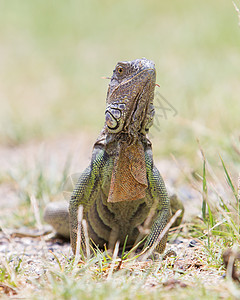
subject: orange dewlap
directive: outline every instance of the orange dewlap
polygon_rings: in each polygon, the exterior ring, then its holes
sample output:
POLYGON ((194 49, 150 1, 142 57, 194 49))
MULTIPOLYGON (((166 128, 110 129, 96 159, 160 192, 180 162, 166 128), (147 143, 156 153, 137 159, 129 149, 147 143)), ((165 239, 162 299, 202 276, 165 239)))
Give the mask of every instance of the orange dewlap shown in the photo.
POLYGON ((116 157, 113 170, 112 175, 109 194, 108 198, 108 202, 113 202, 130 201, 140 199, 145 197, 145 191, 148 186, 146 173, 146 169, 144 149, 142 144, 139 140, 134 143, 128 146, 126 142, 121 143, 118 156, 116 157))

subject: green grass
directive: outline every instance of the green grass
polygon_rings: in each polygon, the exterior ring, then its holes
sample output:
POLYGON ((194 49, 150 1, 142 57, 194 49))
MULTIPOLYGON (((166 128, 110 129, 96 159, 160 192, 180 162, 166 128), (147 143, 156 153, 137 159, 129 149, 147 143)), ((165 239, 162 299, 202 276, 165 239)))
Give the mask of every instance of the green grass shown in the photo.
MULTIPOLYGON (((108 82, 101 76, 110 76, 117 61, 146 57, 155 61, 157 72, 157 82, 155 102, 157 113, 154 127, 151 131, 155 160, 169 158, 172 153, 184 172, 175 184, 176 189, 182 185, 193 186, 200 192, 197 201, 202 201, 202 219, 183 226, 181 234, 185 237, 198 239, 203 247, 197 257, 209 271, 218 274, 224 274, 222 255, 224 249, 239 243, 239 203, 237 183, 239 168, 239 143, 240 47, 238 16, 231 1, 221 0, 211 0, 204 2, 187 0, 166 2, 162 1, 122 1, 116 2, 91 0, 87 1, 11 1, 0 1, 0 148, 13 149, 63 136, 85 132, 92 137, 97 136, 103 125, 106 93, 108 82), (172 106, 172 110, 164 117, 161 105, 172 106)), ((44 276, 37 279, 27 276, 21 258, 9 257, 0 261, 0 282, 13 288, 20 295, 29 298, 41 299, 44 292, 46 299, 178 299, 231 299, 239 297, 239 287, 230 278, 208 287, 198 275, 192 275, 190 269, 181 273, 173 268, 175 260, 171 258, 165 262, 150 262, 141 268, 136 261, 125 263, 120 271, 115 272, 118 262, 114 263, 98 251, 93 257, 77 265, 57 253, 58 265, 43 259, 44 276), (171 290, 162 285, 171 277, 187 283, 186 289, 176 286, 171 290), (143 287, 146 282, 150 282, 148 288, 143 287)), ((56 157, 48 157, 47 161, 37 153, 34 166, 25 162, 14 164, 6 171, 0 170, 0 186, 9 185, 16 191, 16 197, 21 200, 9 219, 9 214, 1 216, 1 226, 13 228, 22 226, 37 227, 37 222, 32 207, 31 196, 37 200, 41 218, 46 202, 60 198, 59 193, 70 169, 67 153, 62 168, 58 167, 56 157)))

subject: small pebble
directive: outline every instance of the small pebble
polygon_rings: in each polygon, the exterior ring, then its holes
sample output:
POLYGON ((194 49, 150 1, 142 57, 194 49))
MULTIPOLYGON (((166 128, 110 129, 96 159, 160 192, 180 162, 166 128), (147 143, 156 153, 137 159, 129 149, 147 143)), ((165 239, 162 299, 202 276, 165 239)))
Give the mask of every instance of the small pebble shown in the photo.
POLYGON ((181 240, 177 238, 178 239, 176 239, 172 241, 171 240, 171 244, 179 245, 179 244, 183 243, 183 240, 181 240))
POLYGON ((194 247, 198 245, 200 243, 195 240, 191 240, 189 243, 189 247, 194 247))

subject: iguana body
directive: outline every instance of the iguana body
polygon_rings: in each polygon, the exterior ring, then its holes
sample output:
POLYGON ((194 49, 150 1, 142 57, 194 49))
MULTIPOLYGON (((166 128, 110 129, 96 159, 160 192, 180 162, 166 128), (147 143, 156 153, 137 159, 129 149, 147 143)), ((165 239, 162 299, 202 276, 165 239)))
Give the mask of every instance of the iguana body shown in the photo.
MULTIPOLYGON (((105 125, 93 148, 93 152, 90 165, 81 175, 72 194, 69 206, 70 236, 73 254, 76 250, 78 221, 77 219, 79 206, 83 205, 84 218, 87 222, 89 238, 100 248, 107 244, 111 249, 118 240, 122 246, 127 236, 127 245, 132 246, 142 236, 139 232, 139 228, 145 224, 150 230, 145 243, 145 247, 153 244, 167 223, 170 217, 170 204, 164 182, 153 162, 151 144, 146 135, 153 121, 154 113, 153 102, 156 76, 154 63, 146 59, 137 59, 137 60, 118 63, 111 79, 107 95, 107 106, 105 114, 105 125)), ((48 208, 45 213, 45 219, 49 223, 68 230, 68 214, 65 208, 57 215, 58 221, 54 221, 54 210, 48 208), (63 224, 59 225, 63 217, 63 224)), ((156 248, 159 253, 164 252, 167 236, 165 235, 156 248)))

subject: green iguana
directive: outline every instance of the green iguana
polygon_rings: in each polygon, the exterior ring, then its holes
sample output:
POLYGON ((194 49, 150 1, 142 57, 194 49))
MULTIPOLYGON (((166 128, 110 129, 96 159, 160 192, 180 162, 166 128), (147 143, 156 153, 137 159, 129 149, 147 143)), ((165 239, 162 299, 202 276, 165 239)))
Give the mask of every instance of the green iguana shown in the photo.
MULTIPOLYGON (((81 175, 74 189, 70 200, 68 213, 66 204, 52 203, 45 211, 44 219, 54 227, 57 232, 65 236, 69 236, 69 226, 72 250, 75 255, 76 249, 78 221, 77 219, 79 206, 83 205, 83 217, 87 220, 89 238, 102 249, 106 243, 111 249, 118 240, 122 246, 127 236, 127 246, 133 246, 141 234, 139 230, 146 220, 149 225, 149 233, 146 239, 144 247, 153 245, 160 233, 166 225, 171 215, 170 203, 163 179, 153 163, 151 143, 146 135, 152 125, 155 111, 153 104, 156 75, 155 66, 153 62, 144 58, 131 61, 119 62, 115 68, 109 86, 106 99, 105 124, 103 129, 94 145, 91 162, 89 166, 81 175)), ((162 253, 165 249, 167 238, 167 233, 155 248, 157 252, 162 253)))

